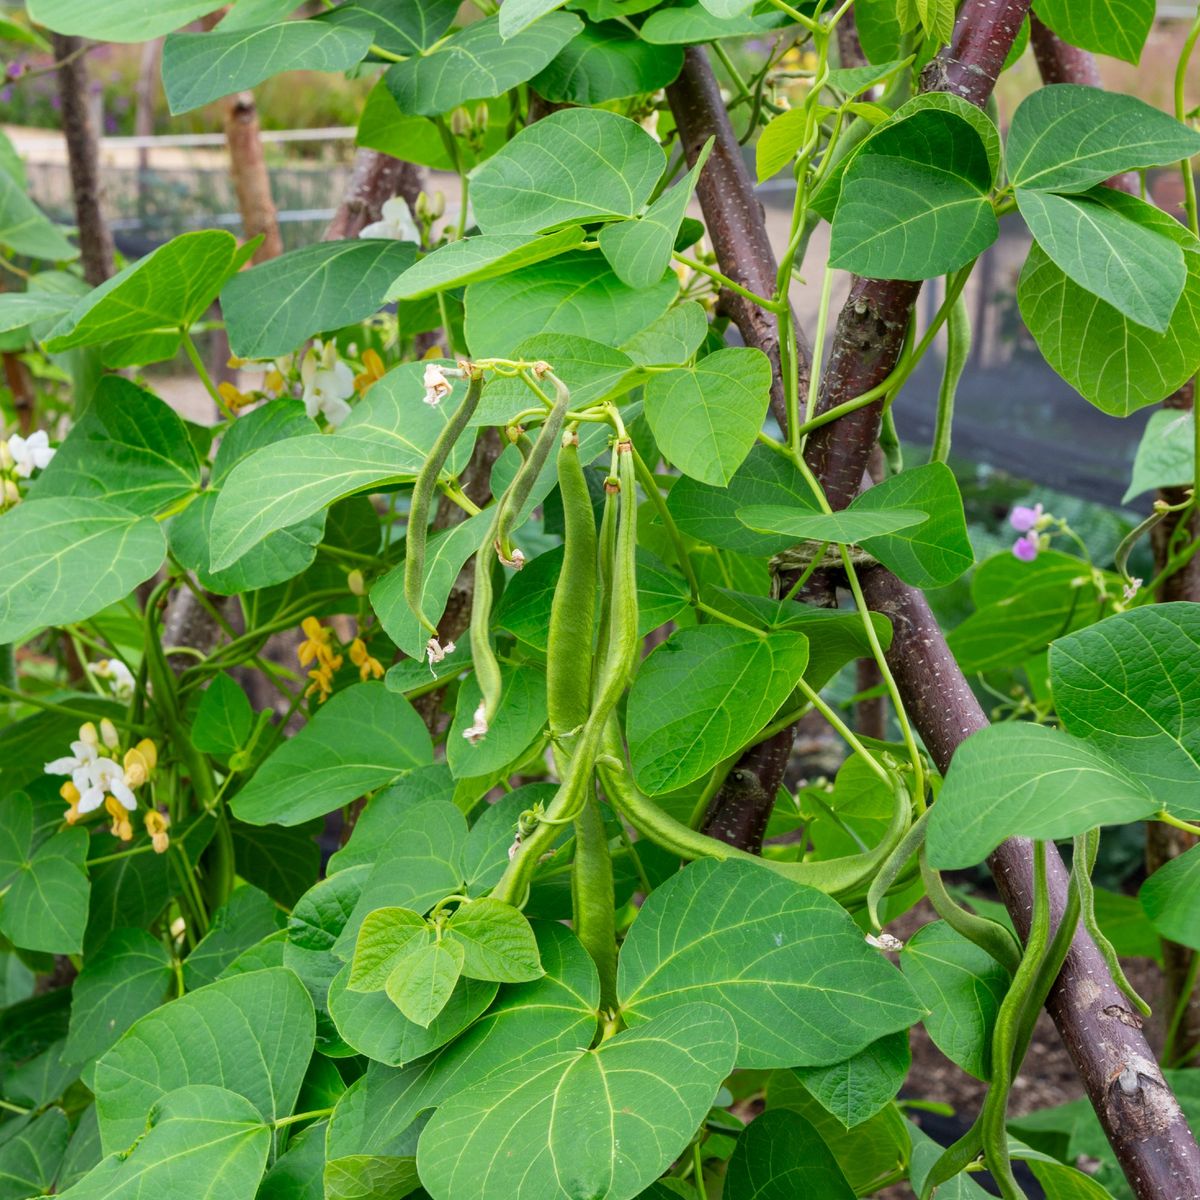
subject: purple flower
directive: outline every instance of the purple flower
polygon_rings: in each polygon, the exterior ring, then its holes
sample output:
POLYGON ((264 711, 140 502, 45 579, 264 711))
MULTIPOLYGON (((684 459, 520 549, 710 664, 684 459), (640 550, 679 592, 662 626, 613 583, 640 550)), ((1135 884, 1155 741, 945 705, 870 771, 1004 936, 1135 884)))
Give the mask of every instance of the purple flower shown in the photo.
POLYGON ((20 79, 26 69, 26 65, 23 61, 15 60, 6 64, 5 75, 9 81, 20 79))
POLYGON ((1041 503, 1033 507, 1019 505, 1014 507, 1009 516, 1009 522, 1013 529, 1021 533, 1027 533, 1036 527, 1042 519, 1044 509, 1041 503))
POLYGON ((1012 551, 1015 557, 1022 562, 1031 562, 1035 560, 1040 550, 1040 541, 1035 533, 1027 532, 1013 543, 1012 551))
POLYGON ((0 89, 0 103, 8 103, 11 99, 13 90, 10 86, 0 89))

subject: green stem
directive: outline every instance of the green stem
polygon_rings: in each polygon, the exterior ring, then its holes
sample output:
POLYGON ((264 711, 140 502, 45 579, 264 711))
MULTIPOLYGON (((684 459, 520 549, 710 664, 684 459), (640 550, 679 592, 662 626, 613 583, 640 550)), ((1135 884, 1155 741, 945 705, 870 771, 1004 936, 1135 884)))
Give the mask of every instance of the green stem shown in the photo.
POLYGON ((654 506, 675 551, 680 569, 687 580, 693 603, 698 601, 699 583, 681 534, 650 469, 634 447, 632 451, 637 479, 646 495, 654 506))
POLYGON ((1165 1038, 1162 1059, 1163 1065, 1169 1067, 1187 1062, 1192 1055, 1179 1056, 1176 1051, 1176 1046, 1181 1029, 1200 975, 1200 951, 1193 952, 1165 1038))
POLYGON ((812 707, 816 709, 847 743, 855 753, 863 759, 874 774, 890 789, 892 785, 892 780, 887 771, 832 708, 801 677, 797 682, 797 688, 806 698, 812 707))
POLYGON ((278 1118, 270 1124, 276 1129, 284 1127, 304 1121, 317 1120, 331 1115, 334 1110, 333 1107, 309 1111, 278 1118))
POLYGON ((778 312, 781 306, 775 301, 762 296, 742 286, 719 271, 680 252, 673 253, 674 259, 691 269, 707 276, 719 283, 721 287, 729 290, 758 305, 768 312, 778 312))
POLYGON ((232 420, 236 415, 221 396, 201 358, 187 329, 181 329, 182 344, 187 356, 201 381, 220 412, 228 419, 232 420))
MULTIPOLYGON (((53 702, 21 692, 0 683, 0 695, 22 704, 27 704, 45 711, 77 719, 82 723, 96 720, 96 714, 53 702)), ((114 717, 112 722, 119 727, 144 736, 151 732, 147 726, 129 721, 120 717, 114 717)))

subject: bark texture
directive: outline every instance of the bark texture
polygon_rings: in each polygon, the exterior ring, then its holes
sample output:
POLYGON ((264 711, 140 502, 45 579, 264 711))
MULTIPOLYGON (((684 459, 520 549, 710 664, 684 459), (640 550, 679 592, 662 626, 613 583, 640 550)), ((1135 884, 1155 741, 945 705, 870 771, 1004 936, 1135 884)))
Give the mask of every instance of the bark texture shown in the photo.
POLYGON ((380 219, 383 204, 395 195, 402 195, 412 208, 422 187, 420 167, 380 152, 363 148, 357 153, 350 181, 340 205, 323 236, 324 241, 355 238, 368 225, 380 219))
POLYGON ((102 209, 104 193, 99 166, 98 137, 88 104, 88 79, 83 42, 81 38, 54 33, 52 37, 54 55, 59 64, 57 78, 62 117, 62 127, 67 146, 69 166, 81 254, 81 264, 85 281, 94 288, 114 274, 114 250, 112 236, 102 209))
POLYGON ((245 238, 249 240, 261 235, 264 239, 253 255, 252 262, 257 264, 280 255, 283 251, 276 209, 271 192, 270 178, 263 153, 258 115, 253 93, 245 90, 228 99, 225 114, 225 135, 230 158, 231 173, 237 197, 245 238))

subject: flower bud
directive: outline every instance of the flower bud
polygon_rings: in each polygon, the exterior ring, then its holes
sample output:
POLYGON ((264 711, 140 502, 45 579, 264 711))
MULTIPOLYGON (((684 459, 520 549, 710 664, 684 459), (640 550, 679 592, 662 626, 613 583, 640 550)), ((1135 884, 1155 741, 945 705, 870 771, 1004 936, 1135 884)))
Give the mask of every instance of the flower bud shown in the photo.
POLYGON ((101 720, 99 728, 101 739, 106 747, 110 750, 115 750, 119 744, 119 735, 117 730, 111 720, 105 718, 101 720))
POLYGON ((451 131, 456 137, 464 137, 471 132, 472 126, 471 116, 465 107, 460 106, 451 113, 449 122, 451 131))
POLYGON ((347 574, 347 586, 349 591, 354 595, 358 597, 362 597, 366 595, 366 588, 363 574, 360 569, 355 568, 347 574))
POLYGON ((481 134, 487 131, 489 120, 489 110, 488 106, 484 101, 477 106, 474 118, 474 125, 477 132, 481 134))

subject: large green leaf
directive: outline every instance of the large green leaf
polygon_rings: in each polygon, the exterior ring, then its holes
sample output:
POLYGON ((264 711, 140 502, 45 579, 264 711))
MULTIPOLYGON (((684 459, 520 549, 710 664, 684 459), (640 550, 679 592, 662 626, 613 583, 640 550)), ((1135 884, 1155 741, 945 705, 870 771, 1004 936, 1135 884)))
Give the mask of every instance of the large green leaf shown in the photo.
POLYGON ((870 1119, 894 1098, 908 1075, 912 1060, 908 1030, 901 1030, 880 1039, 843 1062, 821 1067, 797 1068, 795 1074, 814 1098, 846 1128, 850 1129, 870 1119))
POLYGON ((148 1111, 166 1094, 190 1084, 211 1084, 238 1092, 267 1122, 291 1113, 314 1046, 313 1004, 296 974, 284 968, 273 968, 226 978, 169 1003, 139 1019, 96 1064, 95 1083, 101 1138, 106 1154, 127 1148, 144 1130, 148 1111))
POLYGON ((732 1014, 738 1033, 737 1063, 744 1067, 827 1064, 844 1060, 883 1036, 913 1024, 925 1011, 899 972, 863 940, 862 934, 843 908, 818 890, 791 882, 752 862, 703 860, 686 867, 649 895, 621 949, 617 987, 625 1017, 632 1025, 700 999, 723 1006, 732 1014))
POLYGON ((563 6, 564 0, 508 0, 501 8, 499 25, 501 36, 507 39, 519 33, 544 15, 563 6))
POLYGON ((30 491, 34 499, 60 496, 89 497, 110 502, 138 515, 155 515, 200 488, 200 463, 184 422, 167 403, 117 375, 104 376, 90 404, 30 491))
POLYGON ((666 161, 658 142, 633 121, 604 110, 574 108, 554 113, 526 128, 473 174, 471 197, 476 220, 484 234, 536 233, 560 225, 636 215, 663 173, 666 161))
POLYGON ((934 1043, 952 1061, 974 1077, 987 1081, 991 1074, 991 1039, 996 1016, 1011 981, 1008 972, 988 954, 940 920, 922 927, 905 945, 899 960, 905 976, 929 1012, 923 1021, 934 1043))
POLYGON ((854 544, 873 537, 881 537, 928 522, 929 513, 907 508, 889 508, 884 511, 860 512, 852 508, 828 513, 810 513, 776 505, 752 505, 738 510, 739 519, 756 532, 781 534, 800 539, 848 544, 854 544))
POLYGON ((387 301, 418 299, 473 282, 496 277, 555 256, 575 247, 584 239, 582 228, 572 226, 541 237, 530 238, 527 234, 483 234, 444 244, 411 266, 393 283, 386 296, 387 301))
POLYGON ((138 1019, 162 1003, 172 978, 172 962, 161 941, 143 929, 116 929, 104 942, 96 954, 88 957, 72 988, 71 1020, 64 1056, 68 1061, 83 1062, 101 1055, 138 1019))
POLYGON ((80 0, 31 0, 27 7, 30 18, 38 24, 59 32, 112 42, 142 42, 159 37, 189 23, 221 6, 209 0, 80 0))
POLYGON ((286 920, 285 915, 265 893, 256 887, 246 884, 236 888, 226 903, 213 914, 209 930, 186 957, 183 966, 184 983, 190 991, 214 981, 244 951, 283 928, 286 920))
POLYGON ((29 198, 19 181, 0 166, 0 245, 18 254, 55 261, 71 260, 78 257, 79 252, 29 198))
POLYGON ((592 337, 601 329, 608 344, 621 345, 663 314, 678 293, 678 281, 671 271, 650 288, 636 289, 623 285, 600 254, 573 251, 543 263, 517 270, 503 277, 470 284, 466 291, 465 332, 472 354, 507 356, 515 343, 544 332, 592 337))
POLYGON ((578 17, 567 13, 550 13, 519 33, 507 39, 501 35, 498 15, 478 20, 445 39, 425 53, 393 65, 385 75, 386 85, 404 114, 436 116, 468 102, 495 97, 528 80, 546 66, 583 26, 578 17))
MULTIPOLYGON (((46 338, 46 348, 55 353, 78 346, 93 346, 122 341, 147 333, 176 332, 189 327, 204 314, 223 286, 250 255, 228 231, 206 230, 181 234, 132 264, 84 296, 46 338)), ((173 356, 178 343, 167 342, 163 351, 141 361, 152 361, 173 356)), ((158 338, 146 344, 158 345, 158 338)))
POLYGON ((684 364, 690 360, 704 340, 708 330, 707 318, 703 308, 696 301, 688 300, 675 305, 650 325, 623 344, 622 350, 638 364, 684 364))
POLYGON ((0 889, 4 889, 0 905, 0 932, 19 948, 57 954, 73 954, 81 952, 88 911, 89 885, 85 867, 89 841, 86 831, 79 827, 66 828, 48 838, 36 827, 33 802, 26 793, 16 792, 3 800, 3 819, 0 823, 0 889))
MULTIPOLYGON (((375 384, 335 434, 317 437, 306 434, 267 444, 238 462, 223 483, 210 521, 211 568, 218 572, 238 562, 247 552, 277 530, 289 529, 302 541, 301 524, 342 497, 415 477, 441 431, 449 421, 466 388, 465 381, 455 380, 451 394, 438 407, 424 404, 420 379, 425 364, 413 361, 393 369, 375 384)), ((447 474, 457 473, 468 460, 474 440, 473 431, 457 442, 447 462, 447 474)))
POLYGON ((975 126, 954 111, 928 107, 877 131, 865 144, 846 169, 831 232, 830 264, 868 276, 917 280, 951 272, 973 260, 998 237, 998 224, 988 195, 993 173, 984 141, 975 126))
POLYGON ((1037 244, 1033 244, 1017 285, 1021 315, 1050 366, 1094 405, 1110 415, 1124 416, 1168 397, 1200 368, 1200 254, 1184 254, 1187 278, 1181 298, 1162 334, 1133 322, 1116 309, 1072 281, 1037 244))
POLYGON ((400 773, 433 760, 428 731, 405 697, 391 692, 380 683, 370 682, 349 687, 322 705, 308 724, 274 751, 232 801, 232 810, 240 820, 253 824, 295 825, 336 808, 393 781, 400 773))
POLYGON ((272 1133, 251 1099, 225 1087, 197 1084, 152 1097, 125 1144, 113 1143, 108 1156, 73 1187, 61 1194, 74 1200, 122 1200, 147 1196, 221 1196, 223 1200, 254 1200, 271 1145, 272 1133), (203 1180, 204 1191, 196 1190, 203 1180))
POLYGON ((205 753, 228 756, 245 746, 254 726, 254 712, 243 688, 228 674, 222 673, 215 676, 201 695, 192 723, 190 735, 193 746, 205 753))
POLYGON ((1160 806, 1145 784, 1098 749, 1059 730, 1026 722, 1012 721, 977 731, 958 748, 931 814, 926 842, 930 864, 942 869, 972 866, 983 860, 1009 836, 1049 839, 1070 837, 1100 825, 1138 821, 1150 815, 1160 806))
POLYGON ((1145 783, 1160 804, 1185 817, 1200 818, 1200 677, 1192 668, 1200 651, 1200 607, 1184 602, 1147 606, 1122 613, 1056 641, 1050 648, 1051 682, 1059 717, 1068 731, 1106 752, 1145 783))
POLYGON ((745 347, 722 349, 701 359, 695 366, 654 374, 645 387, 645 411, 658 444, 666 458, 686 474, 702 482, 720 486, 727 485, 746 458, 761 429, 770 399, 771 363, 760 350, 745 347))
POLYGON ((463 735, 470 726, 483 695, 474 674, 460 686, 453 722, 447 737, 446 758, 456 778, 468 778, 491 774, 518 760, 546 728, 547 714, 545 674, 541 668, 509 667, 502 670, 502 686, 499 707, 485 737, 474 744, 463 735))
POLYGON ((420 53, 432 47, 447 31, 455 18, 458 7, 453 0, 418 0, 398 5, 392 0, 352 0, 319 15, 320 20, 339 27, 367 31, 374 45, 392 54, 407 56, 420 53))
POLYGON ((246 358, 272 358, 297 351, 307 337, 355 323, 377 312, 393 281, 416 260, 415 244, 376 238, 317 243, 288 252, 231 278, 220 294, 232 351, 246 358))
POLYGON ((1200 847, 1193 847, 1185 853, 1169 861, 1158 869, 1142 884, 1138 895, 1142 906, 1157 932, 1163 938, 1200 952, 1200 923, 1195 919, 1200 907, 1200 847))
POLYGON ((621 23, 592 24, 588 23, 531 82, 531 87, 551 102, 590 105, 653 92, 672 83, 678 75, 683 63, 683 49, 654 47, 621 23))
POLYGON ((1157 12, 1154 0, 1037 0, 1034 9, 1038 18, 1065 41, 1083 49, 1137 63, 1157 12))
POLYGON ((1164 409, 1151 414, 1139 442, 1129 486, 1121 500, 1125 503, 1149 490, 1162 487, 1174 487, 1191 484, 1195 474, 1195 427, 1193 414, 1188 410, 1164 409))
MULTIPOLYGON (((45 321, 56 321, 66 314, 74 304, 74 297, 34 291, 0 294, 0 332, 7 332, 45 321)), ((0 243, 4 235, 0 234, 0 243)))
POLYGON ((168 36, 163 46, 162 69, 165 94, 172 114, 183 113, 235 92, 249 88, 278 73, 291 70, 344 71, 359 62, 366 54, 373 40, 370 31, 324 22, 300 20, 286 21, 236 32, 178 33, 168 36))
POLYGON ((797 1112, 780 1108, 764 1113, 755 1119, 739 1137, 728 1167, 723 1194, 725 1200, 791 1200, 799 1196, 818 1196, 825 1200, 853 1200, 856 1195, 834 1157, 814 1127, 797 1112))
POLYGON ((0 1196, 5 1200, 23 1200, 27 1197, 51 1194, 68 1146, 68 1121, 62 1108, 53 1107, 31 1119, 27 1117, 6 1122, 4 1139, 0 1144, 0 1196))
POLYGON ((650 796, 674 790, 697 779, 752 740, 788 697, 808 662, 808 639, 802 635, 781 630, 764 637, 729 625, 713 624, 677 631, 644 661, 630 694, 627 725, 630 753, 637 785, 650 796))
POLYGON ((1018 188, 1016 194, 1019 208, 1039 246, 1070 279, 1135 322, 1160 333, 1166 330, 1187 278, 1183 251, 1177 243, 1107 205, 1101 196, 1082 195, 1069 196, 1018 188))
POLYGON ((161 567, 166 546, 160 526, 154 520, 129 513, 126 509, 99 500, 68 497, 26 501, 0 518, 0 559, 6 566, 0 586, 0 640, 15 643, 43 626, 71 622, 87 618, 119 600, 161 567))
POLYGON ((457 1094, 440 1105, 417 1145, 421 1180, 435 1200, 486 1200, 499 1194, 521 1200, 602 1196, 610 1200, 629 1200, 651 1183, 683 1150, 733 1063, 735 1043, 732 1021, 718 1007, 694 1003, 604 1041, 596 1050, 568 1051, 543 1056, 457 1094))
POLYGON ((686 45, 746 36, 763 36, 788 19, 783 13, 769 12, 758 14, 749 12, 730 18, 717 17, 700 3, 684 3, 676 7, 658 8, 648 16, 641 28, 641 37, 648 42, 661 45, 686 45))
POLYGON ((280 904, 291 910, 297 901, 318 879, 321 861, 321 853, 314 836, 324 822, 291 827, 273 826, 259 827, 232 820, 231 827, 237 872, 244 879, 265 891, 280 904))
POLYGON ((1037 89, 1016 108, 1005 147, 1010 181, 1019 188, 1061 192, 1084 192, 1115 174, 1134 169, 1167 164, 1200 152, 1200 135, 1159 110, 1128 94, 1071 84, 1057 84, 1037 89))

